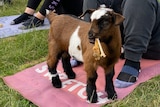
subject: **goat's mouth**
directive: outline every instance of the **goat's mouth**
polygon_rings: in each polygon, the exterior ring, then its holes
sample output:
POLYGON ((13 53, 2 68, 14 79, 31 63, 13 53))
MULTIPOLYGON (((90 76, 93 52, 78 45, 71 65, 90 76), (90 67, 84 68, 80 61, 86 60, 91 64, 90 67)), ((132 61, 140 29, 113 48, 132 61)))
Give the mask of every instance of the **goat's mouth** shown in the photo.
POLYGON ((90 30, 88 34, 89 42, 93 44, 94 44, 96 36, 96 34, 91 31, 90 30))
POLYGON ((94 44, 95 40, 96 39, 89 39, 89 42, 93 44, 94 44))

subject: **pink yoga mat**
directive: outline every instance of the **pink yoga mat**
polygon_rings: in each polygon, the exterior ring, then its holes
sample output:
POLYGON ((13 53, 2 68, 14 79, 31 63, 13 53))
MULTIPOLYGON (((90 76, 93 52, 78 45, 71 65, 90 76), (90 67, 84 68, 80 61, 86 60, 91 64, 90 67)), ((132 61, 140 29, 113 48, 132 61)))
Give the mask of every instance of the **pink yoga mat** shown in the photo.
MULTIPOLYGON (((76 79, 67 79, 67 77, 62 68, 61 61, 60 61, 57 69, 61 79, 62 80, 63 88, 59 89, 54 88, 51 83, 50 79, 50 75, 48 72, 46 62, 41 63, 34 66, 30 68, 28 68, 13 75, 5 77, 3 79, 6 84, 17 91, 24 97, 32 102, 36 105, 40 107, 92 107, 98 107, 107 103, 111 102, 111 101, 107 99, 107 95, 104 90, 105 83, 104 80, 104 73, 102 68, 100 66, 98 69, 98 78, 96 84, 97 85, 98 101, 96 104, 91 104, 86 101, 86 94, 85 90, 86 84, 86 75, 82 65, 78 67, 75 67, 74 70, 77 75, 76 74, 76 79)), ((155 76, 160 75, 160 61, 150 60, 144 60, 144 58, 141 62, 141 66, 142 72, 140 73, 138 81, 133 85, 127 88, 116 88, 116 91, 118 95, 118 99, 122 99, 132 92, 139 84, 146 81, 151 78, 155 76)), ((116 73, 117 74, 114 76, 114 80, 116 78, 122 67, 124 62, 124 60, 119 60, 115 67, 116 73)))

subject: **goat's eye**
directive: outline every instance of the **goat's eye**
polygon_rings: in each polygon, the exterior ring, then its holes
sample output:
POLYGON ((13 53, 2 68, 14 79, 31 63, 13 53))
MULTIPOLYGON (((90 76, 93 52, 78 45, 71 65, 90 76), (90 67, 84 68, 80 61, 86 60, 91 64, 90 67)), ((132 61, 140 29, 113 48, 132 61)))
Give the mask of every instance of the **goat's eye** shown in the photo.
POLYGON ((108 25, 109 21, 107 20, 99 20, 98 25, 100 29, 102 29, 106 26, 108 25))

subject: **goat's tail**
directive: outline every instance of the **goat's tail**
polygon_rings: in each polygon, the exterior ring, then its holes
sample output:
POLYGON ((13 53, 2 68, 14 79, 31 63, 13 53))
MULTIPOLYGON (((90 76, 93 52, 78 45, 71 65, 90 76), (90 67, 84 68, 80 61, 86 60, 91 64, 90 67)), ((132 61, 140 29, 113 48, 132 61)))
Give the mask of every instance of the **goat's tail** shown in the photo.
POLYGON ((55 10, 51 11, 51 10, 46 9, 46 16, 50 23, 53 21, 55 16, 57 16, 57 13, 56 15, 55 10))

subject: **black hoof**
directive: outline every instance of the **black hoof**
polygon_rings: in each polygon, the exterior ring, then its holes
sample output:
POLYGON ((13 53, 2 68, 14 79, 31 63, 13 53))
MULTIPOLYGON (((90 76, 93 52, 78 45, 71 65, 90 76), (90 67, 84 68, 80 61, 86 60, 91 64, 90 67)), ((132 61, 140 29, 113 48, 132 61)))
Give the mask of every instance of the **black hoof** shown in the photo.
POLYGON ((91 103, 96 103, 97 101, 97 97, 96 86, 94 85, 87 85, 86 89, 87 95, 87 100, 91 103))
POLYGON ((87 100, 91 103, 97 103, 97 94, 95 92, 92 96, 88 96, 87 100))
POLYGON ((57 77, 53 77, 52 79, 52 83, 55 88, 61 88, 62 86, 61 80, 60 80, 58 76, 57 77))
POLYGON ((113 94, 108 95, 108 99, 112 99, 113 100, 117 99, 117 94, 115 93, 113 94))
POLYGON ((74 72, 67 73, 66 71, 66 73, 69 79, 75 79, 76 75, 74 72))

